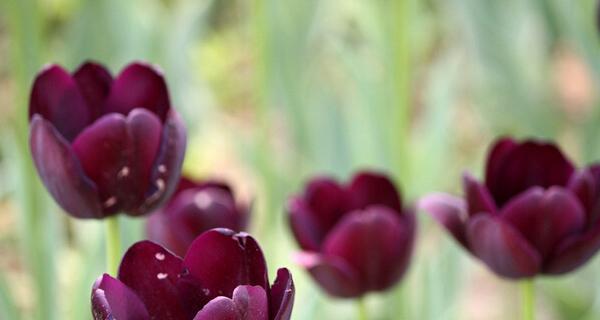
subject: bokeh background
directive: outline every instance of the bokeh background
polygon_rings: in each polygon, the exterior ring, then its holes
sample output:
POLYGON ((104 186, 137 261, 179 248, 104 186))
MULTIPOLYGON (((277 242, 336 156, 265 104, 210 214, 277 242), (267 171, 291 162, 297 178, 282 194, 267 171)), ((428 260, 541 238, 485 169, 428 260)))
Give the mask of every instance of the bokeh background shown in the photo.
MULTIPOLYGON (((30 87, 35 73, 49 61, 74 69, 88 58, 107 64, 115 74, 131 60, 145 60, 160 65, 166 75, 172 99, 188 126, 190 137, 184 172, 197 177, 227 178, 241 198, 255 202, 251 231, 263 245, 272 275, 278 266, 291 267, 298 289, 293 319, 355 319, 356 307, 351 301, 328 298, 291 259, 297 248, 290 235, 284 210, 287 195, 299 191, 311 175, 325 172, 345 181, 358 168, 374 168, 390 173, 411 203, 430 190, 460 193, 460 177, 465 168, 480 177, 487 148, 495 137, 505 134, 555 139, 579 165, 600 160, 600 114, 598 92, 600 81, 600 55, 594 0, 127 0, 0 0, 0 319, 90 319, 90 286, 105 267, 102 222, 70 219, 57 208, 40 183, 30 161, 26 113, 30 87)), ((426 214, 420 214, 420 234, 411 269, 400 285, 387 293, 371 295, 366 299, 373 319, 515 319, 519 308, 515 284, 498 279, 465 253, 426 214)), ((558 278, 542 278, 537 282, 539 319, 600 319, 600 258, 573 274, 558 278)), ((143 219, 121 218, 124 247, 143 237, 143 219)))

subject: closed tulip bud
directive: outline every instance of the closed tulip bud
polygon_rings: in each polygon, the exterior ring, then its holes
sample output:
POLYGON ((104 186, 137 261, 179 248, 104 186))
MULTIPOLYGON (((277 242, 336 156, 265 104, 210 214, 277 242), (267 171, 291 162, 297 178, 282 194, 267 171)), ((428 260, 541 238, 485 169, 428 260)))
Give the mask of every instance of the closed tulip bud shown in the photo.
POLYGON ((30 126, 30 147, 34 162, 42 181, 56 201, 68 214, 78 218, 103 218, 121 212, 134 216, 144 215, 157 207, 175 190, 179 177, 185 149, 186 134, 185 129, 176 112, 171 108, 168 91, 162 73, 150 65, 142 63, 131 63, 115 78, 101 65, 89 62, 82 65, 72 75, 57 65, 48 66, 38 74, 32 88, 29 108, 30 126))
POLYGON ((359 297, 369 292, 386 290, 398 282, 407 269, 411 256, 415 234, 416 223, 412 211, 404 208, 399 194, 391 181, 382 174, 370 172, 361 172, 355 176, 348 185, 343 185, 330 178, 315 178, 308 183, 303 193, 290 199, 288 208, 291 227, 295 237, 303 251, 298 257, 298 262, 306 268, 322 288, 332 296, 341 297, 359 297))
POLYGON ((195 181, 182 177, 174 194, 165 206, 150 216, 146 224, 148 238, 164 246, 178 255, 183 256, 194 239, 205 231, 215 228, 226 228, 241 232, 246 228, 249 212, 248 206, 237 204, 232 191, 228 185, 217 181, 195 181))
POLYGON ((507 137, 496 142, 488 156, 484 184, 478 181, 468 174, 464 176, 464 199, 444 194, 432 194, 421 200, 420 207, 427 211, 444 226, 461 245, 482 261, 493 271, 500 276, 513 279, 530 278, 539 274, 556 275, 572 271, 586 263, 600 247, 600 166, 594 165, 578 170, 573 165, 554 144, 531 140, 519 143, 507 137))

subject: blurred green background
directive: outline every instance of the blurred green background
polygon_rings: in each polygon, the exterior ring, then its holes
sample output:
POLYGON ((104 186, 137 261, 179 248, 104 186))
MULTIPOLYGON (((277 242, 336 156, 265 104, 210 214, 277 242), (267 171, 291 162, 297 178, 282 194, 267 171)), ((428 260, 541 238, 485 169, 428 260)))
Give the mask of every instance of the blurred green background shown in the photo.
MULTIPOLYGON (((465 168, 480 176, 487 147, 498 134, 555 138, 579 165, 600 159, 600 112, 597 90, 600 80, 600 53, 593 0, 68 0, 0 0, 0 319, 90 319, 89 295, 92 283, 104 270, 103 225, 98 221, 79 221, 64 216, 42 188, 29 158, 26 112, 33 75, 46 63, 56 62, 72 70, 88 58, 107 64, 115 74, 131 60, 145 60, 160 65, 166 75, 173 103, 187 122, 190 138, 184 171, 198 177, 220 177, 229 180, 242 198, 255 203, 251 231, 263 245, 272 275, 278 266, 291 267, 298 288, 293 319, 355 319, 356 307, 352 301, 329 299, 291 259, 297 248, 288 230, 284 210, 287 195, 300 191, 305 180, 315 173, 328 173, 345 181, 358 168, 373 168, 388 171, 402 188, 403 196, 413 202, 428 191, 460 192, 460 175, 465 168)), ((518 308, 516 284, 499 280, 466 254, 427 216, 421 213, 418 247, 409 273, 393 291, 368 296, 367 303, 373 319, 515 319, 518 308)), ((538 319, 600 319, 600 259, 566 277, 538 280, 538 319)), ((124 247, 142 238, 143 220, 122 217, 124 247)))

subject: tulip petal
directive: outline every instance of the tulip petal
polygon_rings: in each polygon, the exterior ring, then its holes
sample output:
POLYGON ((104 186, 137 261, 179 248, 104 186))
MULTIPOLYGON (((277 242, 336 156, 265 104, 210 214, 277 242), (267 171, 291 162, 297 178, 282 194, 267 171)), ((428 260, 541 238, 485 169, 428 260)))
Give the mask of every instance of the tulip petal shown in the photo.
POLYGON ((183 263, 193 277, 200 280, 204 291, 211 300, 219 295, 232 296, 234 289, 239 285, 258 285, 268 290, 268 280, 266 263, 260 247, 252 237, 245 233, 237 233, 228 229, 213 229, 202 234, 191 244, 185 257, 183 263))
POLYGON ((473 178, 469 173, 465 173, 463 177, 463 184, 469 217, 479 213, 484 212, 494 214, 496 213, 497 209, 493 199, 486 187, 473 178))
POLYGON ((342 259, 335 256, 326 256, 312 252, 301 252, 296 257, 296 262, 307 269, 318 284, 329 294, 336 297, 351 298, 361 296, 365 292, 361 285, 358 273, 356 270, 342 259))
POLYGON ((233 300, 242 316, 241 319, 248 320, 269 320, 269 308, 267 295, 265 290, 263 287, 259 286, 241 285, 236 288, 233 293, 233 300))
POLYGON ((142 241, 131 246, 124 256, 119 269, 119 279, 139 296, 154 319, 185 319, 191 317, 200 308, 183 303, 182 294, 179 288, 179 282, 183 270, 181 259, 175 256, 165 249, 158 245, 149 241, 142 241))
POLYGON ((466 205, 464 200, 447 194, 439 193, 433 193, 424 197, 419 201, 418 208, 430 214, 435 220, 446 228, 454 238, 457 241, 464 247, 468 248, 466 237, 466 205))
POLYGON ((585 215, 579 201, 568 191, 560 187, 553 187, 545 191, 540 188, 533 188, 507 203, 501 214, 503 220, 510 224, 522 234, 537 250, 541 255, 543 259, 550 255, 557 244, 567 237, 573 234, 579 233, 583 230, 585 223, 585 215))
POLYGON ((403 216, 398 215, 395 211, 383 206, 373 206, 363 211, 357 211, 347 214, 329 234, 325 240, 322 253, 327 256, 335 256, 344 260, 356 270, 364 290, 383 290, 389 288, 397 282, 408 267, 409 258, 411 254, 415 230, 414 217, 410 214, 403 216))
POLYGON ((593 257, 600 248, 600 223, 597 222, 591 229, 584 233, 571 236, 559 244, 552 257, 544 267, 544 273, 551 274, 563 274, 574 270, 583 265, 593 257))
POLYGON ((31 122, 30 137, 30 144, 32 156, 42 181, 46 187, 62 208, 72 216, 80 218, 103 218, 97 187, 85 174, 75 154, 66 141, 51 124, 40 116, 36 115, 31 122))
POLYGON ((36 78, 31 92, 29 110, 29 116, 31 120, 34 115, 38 114, 51 123, 62 136, 68 141, 72 141, 87 125, 93 121, 93 116, 90 111, 75 82, 71 75, 59 66, 55 65, 51 65, 40 72, 36 78))
POLYGON ((186 148, 186 133, 185 128, 178 114, 172 109, 168 114, 163 127, 160 147, 154 160, 150 177, 150 186, 146 191, 145 198, 145 202, 130 214, 132 215, 140 215, 153 210, 162 205, 173 194, 177 187, 180 175, 186 148))
POLYGON ((486 165, 485 181, 488 188, 492 185, 496 185, 500 182, 497 181, 500 177, 502 173, 501 172, 502 165, 504 164, 506 158, 518 145, 512 138, 504 137, 497 140, 494 144, 489 152, 486 165))
POLYGON ((174 253, 180 257, 184 256, 190 243, 183 242, 177 235, 177 231, 174 231, 168 218, 163 212, 158 212, 149 216, 146 223, 146 234, 148 239, 161 245, 174 253))
POLYGON ((160 143, 161 124, 157 117, 147 111, 140 109, 135 109, 126 118, 119 114, 110 114, 102 117, 82 132, 73 143, 73 150, 77 155, 87 175, 97 184, 105 212, 111 212, 124 211, 129 213, 138 207, 144 200, 146 188, 149 184, 153 161, 157 154, 160 143))
POLYGON ((590 225, 596 221, 595 208, 596 204, 598 201, 597 197, 598 189, 594 176, 589 168, 573 174, 568 184, 568 188, 578 199, 582 205, 585 211, 588 225, 590 225))
POLYGON ((355 175, 350 185, 349 189, 354 209, 363 209, 373 205, 382 205, 393 209, 398 213, 402 213, 402 203, 398 192, 392 181, 388 179, 385 175, 373 172, 364 171, 355 175))
POLYGON ((547 143, 543 143, 532 140, 529 140, 512 147, 498 147, 502 152, 493 149, 488 165, 495 170, 489 169, 486 182, 486 185, 496 201, 499 208, 514 196, 526 190, 531 187, 538 186, 546 188, 554 185, 561 186, 566 186, 574 170, 573 165, 561 152, 555 145, 547 143), (495 153, 501 155, 492 159, 495 153))
POLYGON ((288 203, 289 221, 292 231, 298 243, 302 249, 312 251, 318 251, 325 235, 318 221, 316 221, 315 215, 306 206, 303 200, 297 197, 293 197, 288 203))
POLYGON ((150 318, 145 306, 135 293, 121 282, 104 273, 95 283, 92 290, 92 311, 94 320, 118 319, 123 320, 146 320, 150 318))
POLYGON ((102 115, 106 99, 108 97, 113 81, 112 76, 108 70, 98 63, 90 62, 86 62, 79 67, 77 71, 72 75, 77 84, 80 92, 86 102, 92 118, 91 119, 92 121, 98 118, 102 115))
POLYGON ((295 296, 295 288, 291 273, 286 268, 282 268, 277 271, 277 276, 271 288, 270 295, 271 298, 270 305, 271 314, 274 315, 273 320, 290 320, 295 296))
POLYGON ((200 310, 196 315, 193 320, 238 320, 242 319, 240 315, 236 305, 232 299, 222 296, 220 296, 213 299, 200 310))
POLYGON ((534 276, 539 270, 541 266, 541 259, 540 255, 526 239, 521 236, 517 230, 497 217, 489 215, 477 215, 470 219, 467 225, 467 237, 469 246, 474 254, 479 258, 493 271, 497 274, 503 277, 516 279, 530 277, 534 276))
POLYGON ((132 110, 136 108, 145 108, 151 111, 155 114, 164 122, 170 109, 170 102, 167 87, 162 72, 158 71, 155 67, 145 63, 133 63, 124 68, 114 81, 109 97, 107 99, 105 113, 109 113, 114 112, 126 115, 132 110))

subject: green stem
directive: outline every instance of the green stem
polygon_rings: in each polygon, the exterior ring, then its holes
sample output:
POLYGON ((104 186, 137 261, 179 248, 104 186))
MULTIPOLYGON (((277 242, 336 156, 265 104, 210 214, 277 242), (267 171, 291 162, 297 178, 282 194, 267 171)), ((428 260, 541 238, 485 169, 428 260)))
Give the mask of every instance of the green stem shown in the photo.
POLYGON ((121 244, 119 222, 117 214, 105 219, 106 232, 105 236, 106 240, 106 250, 107 272, 113 276, 117 276, 118 267, 121 255, 121 244))
POLYGON ((367 320, 369 319, 368 314, 368 312, 365 298, 360 298, 357 300, 358 316, 358 320, 367 320))
POLYGON ((521 293, 521 320, 535 320, 535 296, 534 279, 527 279, 521 281, 519 285, 521 293))

